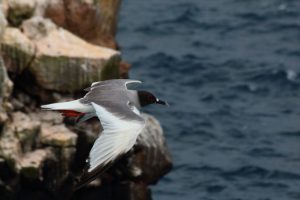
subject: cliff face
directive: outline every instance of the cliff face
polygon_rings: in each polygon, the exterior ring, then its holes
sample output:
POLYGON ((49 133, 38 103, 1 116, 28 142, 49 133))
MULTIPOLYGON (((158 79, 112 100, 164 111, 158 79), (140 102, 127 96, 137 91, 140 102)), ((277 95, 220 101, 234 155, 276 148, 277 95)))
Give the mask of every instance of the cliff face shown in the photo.
POLYGON ((45 103, 68 100, 83 94, 81 90, 96 81, 127 76, 128 65, 123 63, 114 38, 116 32, 117 14, 119 7, 120 1, 116 0, 5 0, 0 1, 0 42, 1 46, 0 57, 0 199, 93 199, 97 198, 106 199, 152 199, 148 185, 156 183, 171 167, 171 160, 159 122, 151 116, 144 114, 147 124, 133 150, 125 156, 103 175, 83 189, 74 193, 73 186, 84 166, 86 158, 93 143, 100 131, 98 120, 92 120, 84 124, 76 125, 73 119, 64 119, 57 113, 41 111, 39 106, 45 103))

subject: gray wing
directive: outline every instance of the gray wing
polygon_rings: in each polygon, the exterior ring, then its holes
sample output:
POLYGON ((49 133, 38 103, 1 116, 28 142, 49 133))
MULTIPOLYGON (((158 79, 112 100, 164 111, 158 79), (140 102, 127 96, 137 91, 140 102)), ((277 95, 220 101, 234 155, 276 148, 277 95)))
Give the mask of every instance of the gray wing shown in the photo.
POLYGON ((110 79, 112 80, 108 80, 91 83, 93 84, 88 88, 84 89, 86 91, 90 91, 95 88, 101 88, 103 90, 123 90, 127 89, 127 86, 133 84, 139 84, 142 82, 138 80, 126 79, 110 79))
POLYGON ((81 103, 88 104, 94 103, 98 105, 100 105, 106 108, 109 112, 114 113, 115 113, 119 116, 124 118, 131 119, 139 120, 140 116, 136 115, 136 113, 132 112, 133 109, 137 109, 134 107, 133 108, 129 97, 127 91, 123 90, 115 91, 117 90, 101 90, 100 88, 96 88, 92 90, 85 96, 85 97, 80 100, 81 103), (130 109, 127 108, 132 108, 130 109))
POLYGON ((109 112, 117 113, 121 116, 129 118, 137 119, 136 110, 140 107, 138 102, 137 91, 128 90, 127 87, 128 84, 137 83, 141 83, 141 81, 128 79, 113 79, 115 80, 110 80, 93 83, 88 93, 79 101, 84 104, 89 104, 94 103, 103 106, 108 109, 109 112), (133 110, 136 112, 129 112, 133 110), (129 107, 132 109, 128 110, 128 108, 129 107), (118 105, 116 109, 116 105, 118 105))

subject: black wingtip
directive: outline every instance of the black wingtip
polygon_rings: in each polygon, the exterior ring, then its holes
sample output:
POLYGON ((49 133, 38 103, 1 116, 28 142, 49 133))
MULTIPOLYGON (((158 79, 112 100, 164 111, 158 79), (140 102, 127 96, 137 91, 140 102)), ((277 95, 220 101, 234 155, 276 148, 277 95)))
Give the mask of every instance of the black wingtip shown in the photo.
POLYGON ((109 163, 105 165, 101 165, 99 166, 95 169, 90 172, 88 172, 88 163, 87 165, 84 169, 84 173, 83 174, 75 186, 75 191, 80 189, 88 184, 94 180, 98 177, 99 177, 110 168, 113 163, 114 162, 109 162, 109 163))
POLYGON ((87 184, 88 183, 84 183, 80 182, 80 183, 75 185, 74 190, 75 191, 79 190, 87 184))

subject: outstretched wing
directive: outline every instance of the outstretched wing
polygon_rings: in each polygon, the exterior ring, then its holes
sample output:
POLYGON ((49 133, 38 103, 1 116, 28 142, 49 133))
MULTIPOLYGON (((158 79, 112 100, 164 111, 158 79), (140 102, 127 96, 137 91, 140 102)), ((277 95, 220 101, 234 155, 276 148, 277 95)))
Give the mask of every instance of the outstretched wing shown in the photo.
POLYGON ((145 124, 145 122, 143 118, 132 111, 127 102, 120 102, 115 103, 104 101, 98 101, 98 103, 90 102, 95 110, 103 128, 103 130, 101 134, 95 142, 90 152, 86 169, 77 187, 78 189, 93 180, 108 168, 117 158, 126 153, 133 147, 136 141, 138 135, 142 130, 145 124))
POLYGON ((102 90, 113 90, 120 89, 124 90, 127 89, 127 86, 133 84, 139 84, 142 82, 138 80, 126 79, 110 79, 112 80, 108 80, 91 83, 93 84, 88 88, 84 89, 86 91, 90 91, 95 88, 98 88, 102 90))

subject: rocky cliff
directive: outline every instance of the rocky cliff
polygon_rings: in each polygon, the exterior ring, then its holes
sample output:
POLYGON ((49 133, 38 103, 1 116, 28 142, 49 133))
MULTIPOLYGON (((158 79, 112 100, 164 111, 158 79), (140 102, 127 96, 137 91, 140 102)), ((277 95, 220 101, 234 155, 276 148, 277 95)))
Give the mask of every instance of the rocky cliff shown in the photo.
POLYGON ((103 175, 81 190, 74 192, 73 185, 83 169, 87 155, 93 143, 100 131, 99 122, 94 120, 78 125, 73 120, 68 118, 64 119, 57 113, 41 111, 39 106, 45 103, 68 100, 75 98, 83 94, 82 89, 88 86, 94 81, 123 77, 127 77, 129 66, 123 62, 115 40, 117 21, 117 15, 120 4, 120 0, 0 0, 0 159, 0 199, 139 199, 152 199, 148 186, 157 182, 172 166, 170 157, 160 124, 154 117, 144 114, 147 124, 133 150, 125 156, 103 175))

